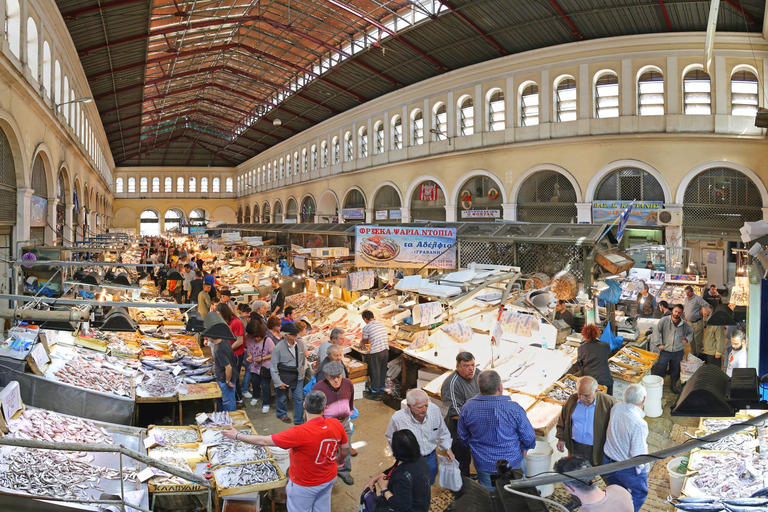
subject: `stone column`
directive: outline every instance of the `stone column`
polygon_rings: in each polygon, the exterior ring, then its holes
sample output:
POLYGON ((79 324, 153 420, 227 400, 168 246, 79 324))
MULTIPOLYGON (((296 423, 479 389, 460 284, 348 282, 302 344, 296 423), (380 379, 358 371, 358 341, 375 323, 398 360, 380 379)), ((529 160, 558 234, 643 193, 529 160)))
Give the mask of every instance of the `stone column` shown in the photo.
POLYGON ((75 226, 73 226, 74 209, 74 205, 65 205, 64 211, 65 213, 65 220, 63 232, 64 244, 67 245, 73 245, 74 241, 73 233, 74 233, 75 226), (66 243, 68 239, 69 243, 66 243))
POLYGON ((366 207, 365 212, 365 220, 366 224, 370 224, 373 222, 373 218, 372 209, 366 207))
POLYGON ((449 204, 444 206, 446 213, 446 222, 456 222, 457 220, 457 216, 456 205, 452 204, 449 204))
POLYGON ((590 201, 585 203, 575 203, 577 210, 577 223, 592 223, 591 212, 592 204, 590 201))
POLYGON ((402 207, 400 208, 401 214, 401 218, 400 222, 402 223, 406 223, 410 222, 410 208, 408 207, 402 207))
POLYGON ((19 188, 17 191, 17 211, 16 234, 16 241, 27 241, 30 237, 30 224, 31 198, 34 192, 34 190, 30 188, 19 188))
POLYGON ((517 203, 505 203, 500 206, 502 206, 503 220, 517 221, 517 203))
POLYGON ((47 224, 45 231, 44 240, 47 245, 52 245, 56 239, 57 213, 57 207, 59 200, 57 199, 48 199, 47 224))

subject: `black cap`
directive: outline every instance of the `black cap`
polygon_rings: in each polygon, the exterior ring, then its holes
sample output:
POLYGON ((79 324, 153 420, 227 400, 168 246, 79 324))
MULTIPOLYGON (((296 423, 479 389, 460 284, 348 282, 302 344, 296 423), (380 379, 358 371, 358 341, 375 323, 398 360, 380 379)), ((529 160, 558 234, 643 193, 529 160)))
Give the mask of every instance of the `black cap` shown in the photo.
POLYGON ((283 324, 281 328, 281 332, 288 334, 294 335, 298 335, 299 331, 296 327, 292 322, 287 322, 283 324))

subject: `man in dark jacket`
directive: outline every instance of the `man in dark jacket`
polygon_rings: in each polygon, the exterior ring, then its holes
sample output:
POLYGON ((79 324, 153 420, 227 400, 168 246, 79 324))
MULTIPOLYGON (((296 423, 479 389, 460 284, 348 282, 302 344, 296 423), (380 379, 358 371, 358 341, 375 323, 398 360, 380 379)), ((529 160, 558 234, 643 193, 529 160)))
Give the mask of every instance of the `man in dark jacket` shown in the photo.
POLYGON ((557 426, 556 436, 559 441, 556 448, 562 453, 566 447, 570 456, 577 455, 589 460, 592 465, 596 466, 602 463, 607 429, 610 418, 610 412, 617 399, 602 393, 597 390, 598 384, 594 378, 586 376, 577 381, 576 392, 571 395, 564 405, 557 426))

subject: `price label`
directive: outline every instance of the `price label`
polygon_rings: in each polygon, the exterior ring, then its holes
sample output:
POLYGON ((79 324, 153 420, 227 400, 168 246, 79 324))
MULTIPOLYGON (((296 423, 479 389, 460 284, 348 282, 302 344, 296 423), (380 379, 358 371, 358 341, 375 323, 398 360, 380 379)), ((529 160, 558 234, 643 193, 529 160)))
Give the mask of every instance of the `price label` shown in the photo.
POLYGON ((145 447, 145 449, 148 449, 157 444, 158 444, 156 439, 154 435, 148 435, 143 441, 143 443, 145 447))
POLYGON ((138 473, 138 477, 139 481, 143 483, 150 478, 154 476, 169 476, 167 473, 158 469, 150 467, 145 468, 145 469, 138 473))
POLYGON ((197 414, 195 418, 198 424, 202 425, 204 422, 208 420, 208 417, 206 413, 202 412, 202 413, 197 414))
POLYGON ((178 375, 183 369, 183 367, 179 365, 177 365, 173 370, 172 372, 174 376, 178 376, 178 375))
POLYGON ((0 405, 2 408, 2 413, 6 423, 24 406, 21 398, 19 385, 17 381, 11 381, 0 393, 0 405))

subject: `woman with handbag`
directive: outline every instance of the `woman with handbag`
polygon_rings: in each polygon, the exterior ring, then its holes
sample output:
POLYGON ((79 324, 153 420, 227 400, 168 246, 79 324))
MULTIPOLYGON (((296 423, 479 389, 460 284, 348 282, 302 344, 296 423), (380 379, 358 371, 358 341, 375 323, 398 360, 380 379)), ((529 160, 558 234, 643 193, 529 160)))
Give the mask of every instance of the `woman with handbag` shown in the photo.
POLYGON ((376 502, 376 512, 429 512, 431 497, 431 478, 429 466, 425 458, 421 455, 419 444, 413 432, 407 429, 397 431, 393 434, 391 445, 396 461, 393 466, 373 478, 366 484, 365 489, 373 492, 377 483, 381 491, 376 502))
POLYGON ((245 334, 243 322, 235 315, 227 303, 221 302, 217 307, 217 311, 228 325, 236 339, 230 342, 236 359, 236 367, 234 368, 236 399, 236 403, 239 405, 243 403, 240 375, 243 364, 245 360, 245 349, 244 336, 245 334))
POLYGON ((275 346, 273 340, 266 335, 266 326, 259 318, 253 318, 246 327, 246 344, 248 356, 247 360, 250 366, 251 381, 253 385, 253 397, 249 405, 255 406, 260 396, 262 400, 262 413, 266 414, 270 411, 271 395, 271 376, 270 369, 272 352, 275 346))
POLYGON ((298 425, 304 424, 303 393, 304 380, 303 370, 305 366, 305 344, 299 340, 297 336, 299 332, 293 323, 282 324, 281 330, 285 337, 275 346, 272 355, 270 369, 272 378, 277 395, 276 408, 277 417, 285 423, 290 423, 291 419, 287 415, 287 408, 288 394, 291 393, 294 403, 294 415, 293 424, 298 425))

